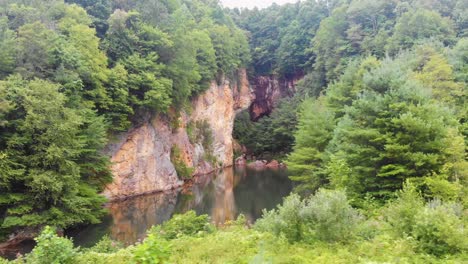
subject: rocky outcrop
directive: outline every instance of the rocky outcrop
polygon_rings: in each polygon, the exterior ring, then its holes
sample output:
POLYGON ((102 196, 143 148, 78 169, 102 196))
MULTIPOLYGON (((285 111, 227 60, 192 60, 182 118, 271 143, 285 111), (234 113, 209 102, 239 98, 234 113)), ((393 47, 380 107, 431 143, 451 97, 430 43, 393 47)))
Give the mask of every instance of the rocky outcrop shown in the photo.
POLYGON ((179 116, 177 120, 171 119, 166 116, 160 115, 150 118, 140 126, 128 132, 117 137, 114 142, 107 147, 107 152, 111 158, 114 181, 106 187, 103 194, 112 200, 176 188, 183 183, 178 176, 174 164, 171 160, 171 153, 177 151, 178 157, 186 167, 191 169, 193 175, 206 174, 219 167, 231 166, 233 162, 233 145, 232 132, 236 113, 248 108, 254 96, 251 91, 245 70, 241 70, 236 82, 230 82, 224 79, 220 85, 213 81, 207 91, 192 100, 192 111, 177 113, 173 116, 179 116), (210 145, 207 149, 202 142, 207 135, 196 136, 192 134, 201 132, 196 129, 195 124, 202 124, 211 134, 210 145))
POLYGON ((270 169, 274 170, 279 169, 285 169, 286 167, 287 166, 283 163, 278 162, 277 160, 273 160, 269 162, 268 162, 265 160, 257 160, 253 162, 252 162, 247 165, 250 169, 261 170, 270 169))
POLYGON ((246 156, 244 153, 243 155, 237 158, 236 157, 235 164, 237 166, 245 166, 247 165, 247 161, 246 156))
POLYGON ((266 160, 257 160, 248 164, 248 167, 252 169, 262 170, 266 168, 267 162, 266 160))
POLYGON ((265 76, 261 76, 255 77, 252 81, 252 85, 255 95, 255 99, 252 103, 249 109, 250 115, 252 120, 255 121, 266 115, 269 115, 276 105, 281 98, 287 97, 291 97, 295 93, 295 89, 297 82, 303 78, 303 73, 299 73, 290 77, 285 77, 279 78, 275 75, 265 76))
POLYGON ((274 160, 270 161, 266 166, 268 168, 272 169, 276 169, 280 168, 280 163, 278 161, 274 160))

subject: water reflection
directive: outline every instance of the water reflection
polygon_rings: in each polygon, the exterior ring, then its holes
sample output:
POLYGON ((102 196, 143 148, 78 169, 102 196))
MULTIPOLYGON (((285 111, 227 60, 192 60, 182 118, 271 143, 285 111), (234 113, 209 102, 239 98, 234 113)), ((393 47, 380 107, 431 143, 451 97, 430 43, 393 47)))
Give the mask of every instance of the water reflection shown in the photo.
POLYGON ((261 171, 228 168, 212 175, 197 177, 191 187, 181 190, 138 197, 110 204, 109 209, 110 214, 101 224, 89 226, 81 230, 70 231, 68 235, 73 237, 76 244, 86 247, 94 244, 104 235, 108 235, 112 238, 128 244, 134 243, 144 237, 147 229, 154 225, 160 224, 169 219, 174 214, 194 210, 199 214, 209 214, 214 224, 222 224, 229 220, 234 220, 241 212, 252 222, 260 217, 263 209, 271 209, 281 202, 282 198, 290 193, 292 186, 284 171, 261 171))

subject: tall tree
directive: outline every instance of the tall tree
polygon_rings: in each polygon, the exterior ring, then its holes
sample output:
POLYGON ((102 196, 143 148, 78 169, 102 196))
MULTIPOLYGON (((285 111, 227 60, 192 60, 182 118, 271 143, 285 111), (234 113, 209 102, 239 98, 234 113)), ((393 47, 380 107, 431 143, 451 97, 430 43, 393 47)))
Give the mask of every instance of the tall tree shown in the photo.
POLYGON ((104 183, 110 179, 106 158, 99 152, 106 142, 105 135, 105 122, 91 111, 73 109, 66 106, 67 98, 59 92, 60 86, 41 80, 26 81, 16 75, 0 83, 1 90, 6 92, 6 98, 12 107, 6 114, 7 123, 1 127, 0 144, 2 148, 1 166, 6 169, 1 171, 0 196, 0 203, 6 210, 5 217, 0 227, 2 231, 23 227, 52 224, 63 227, 79 223, 97 223, 103 212, 101 205, 104 199, 97 194, 99 186, 92 183, 104 183))

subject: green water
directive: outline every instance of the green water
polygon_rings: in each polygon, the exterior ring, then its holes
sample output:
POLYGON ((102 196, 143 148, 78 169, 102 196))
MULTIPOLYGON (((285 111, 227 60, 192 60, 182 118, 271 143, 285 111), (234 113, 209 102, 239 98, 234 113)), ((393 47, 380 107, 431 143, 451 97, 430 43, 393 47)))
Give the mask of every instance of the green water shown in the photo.
POLYGON ((72 237, 76 245, 87 247, 91 246, 103 236, 108 235, 113 239, 120 241, 128 245, 144 238, 147 229, 154 225, 160 224, 169 219, 175 214, 193 210, 200 214, 209 214, 214 224, 221 224, 226 221, 235 219, 239 214, 244 214, 248 220, 252 223, 261 216, 263 209, 271 209, 281 202, 283 197, 287 196, 292 189, 292 185, 285 172, 280 170, 276 171, 270 170, 257 171, 244 168, 227 168, 215 174, 197 177, 192 187, 174 191, 142 196, 114 203, 108 205, 109 214, 101 224, 89 226, 67 232, 68 236, 72 237))

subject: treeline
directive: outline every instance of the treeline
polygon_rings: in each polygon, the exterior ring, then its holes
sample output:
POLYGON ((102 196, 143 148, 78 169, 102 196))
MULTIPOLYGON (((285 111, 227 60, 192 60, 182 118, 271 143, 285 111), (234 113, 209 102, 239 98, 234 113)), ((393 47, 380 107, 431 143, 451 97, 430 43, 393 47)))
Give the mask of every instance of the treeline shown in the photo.
POLYGON ((257 75, 276 74, 282 76, 300 71, 314 71, 314 82, 321 85, 337 78, 351 58, 365 55, 373 55, 381 59, 387 54, 394 55, 400 51, 409 48, 424 39, 430 38, 435 41, 441 41, 447 45, 454 45, 457 38, 467 37, 468 18, 465 13, 468 7, 465 1, 457 0, 360 0, 306 0, 294 4, 278 5, 274 4, 267 9, 234 9, 230 11, 237 24, 249 32, 249 41, 253 60, 252 67, 257 75))
POLYGON ((71 1, 7 0, 0 3, 0 237, 18 229, 49 224, 60 227, 84 223, 95 223, 103 213, 101 206, 103 199, 97 193, 111 178, 108 159, 101 151, 112 133, 126 130, 151 113, 166 113, 171 106, 178 109, 192 97, 206 90, 209 82, 221 76, 229 76, 249 62, 248 44, 244 32, 236 27, 231 19, 215 1, 108 1, 71 1))

